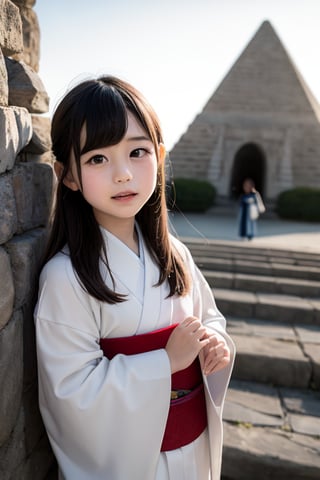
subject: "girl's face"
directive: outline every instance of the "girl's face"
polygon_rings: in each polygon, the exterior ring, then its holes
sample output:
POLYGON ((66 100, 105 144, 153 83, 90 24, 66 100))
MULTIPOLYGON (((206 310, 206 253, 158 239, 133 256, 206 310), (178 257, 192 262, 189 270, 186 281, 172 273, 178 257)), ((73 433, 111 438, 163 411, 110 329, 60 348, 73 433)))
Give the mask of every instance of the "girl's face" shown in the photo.
MULTIPOLYGON (((92 206, 96 220, 100 225, 113 233, 126 225, 133 229, 135 216, 151 196, 156 186, 158 162, 154 145, 144 130, 132 114, 128 111, 128 127, 125 135, 118 144, 97 149, 84 153, 80 158, 82 178, 82 193, 87 202, 92 206)), ((65 179, 65 184, 74 191, 80 189, 80 183, 76 171, 74 158, 73 166, 68 178, 65 179)), ((163 161, 165 153, 162 145, 159 145, 159 161, 163 161)))
POLYGON ((254 189, 254 185, 252 181, 248 179, 243 182, 243 191, 247 194, 251 193, 254 189))

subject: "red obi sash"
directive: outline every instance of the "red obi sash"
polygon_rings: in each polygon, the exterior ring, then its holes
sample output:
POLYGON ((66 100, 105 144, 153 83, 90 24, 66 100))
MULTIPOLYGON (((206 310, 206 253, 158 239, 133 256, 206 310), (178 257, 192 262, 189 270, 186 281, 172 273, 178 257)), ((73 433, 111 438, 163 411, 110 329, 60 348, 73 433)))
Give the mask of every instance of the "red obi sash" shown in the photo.
MULTIPOLYGON (((207 425, 207 418, 203 380, 199 361, 198 357, 189 367, 172 375, 171 380, 171 386, 172 390, 191 390, 191 392, 180 398, 171 400, 166 426, 161 448, 161 451, 167 451, 179 448, 192 442, 203 432, 207 425)), ((164 348, 173 330, 177 324, 144 334, 136 335, 127 337, 107 338, 100 339, 100 345, 106 357, 111 360, 116 355, 120 353, 127 355, 136 354, 164 348)))

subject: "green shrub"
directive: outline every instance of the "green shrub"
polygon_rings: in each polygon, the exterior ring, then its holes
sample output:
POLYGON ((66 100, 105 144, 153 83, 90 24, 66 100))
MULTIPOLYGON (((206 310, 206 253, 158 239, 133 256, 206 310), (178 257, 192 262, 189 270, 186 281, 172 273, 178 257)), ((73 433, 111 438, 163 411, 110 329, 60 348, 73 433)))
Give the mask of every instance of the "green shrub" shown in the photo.
POLYGON ((278 196, 277 203, 277 211, 280 217, 289 219, 305 221, 313 221, 317 222, 320 221, 320 189, 305 187, 298 187, 291 190, 284 191, 278 196))
POLYGON ((169 208, 176 208, 185 212, 204 212, 212 206, 214 205, 216 195, 216 191, 213 185, 206 181, 186 178, 178 178, 174 180, 173 185, 170 189, 168 197, 168 204, 169 208))

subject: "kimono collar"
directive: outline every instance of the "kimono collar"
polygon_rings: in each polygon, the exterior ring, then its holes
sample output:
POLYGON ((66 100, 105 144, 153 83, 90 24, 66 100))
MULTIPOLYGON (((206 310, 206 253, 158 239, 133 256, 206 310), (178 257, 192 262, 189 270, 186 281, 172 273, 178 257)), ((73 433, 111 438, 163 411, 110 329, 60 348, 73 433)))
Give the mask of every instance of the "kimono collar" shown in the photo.
POLYGON ((123 286, 119 290, 124 292, 129 291, 140 303, 142 308, 139 325, 136 333, 140 333, 158 328, 158 324, 161 310, 161 298, 164 298, 163 285, 155 287, 159 280, 159 268, 154 261, 149 252, 138 224, 136 222, 135 227, 138 235, 140 256, 137 256, 134 252, 115 236, 105 229, 101 228, 102 233, 106 243, 106 249, 109 266, 113 276, 116 281, 116 288, 123 286))

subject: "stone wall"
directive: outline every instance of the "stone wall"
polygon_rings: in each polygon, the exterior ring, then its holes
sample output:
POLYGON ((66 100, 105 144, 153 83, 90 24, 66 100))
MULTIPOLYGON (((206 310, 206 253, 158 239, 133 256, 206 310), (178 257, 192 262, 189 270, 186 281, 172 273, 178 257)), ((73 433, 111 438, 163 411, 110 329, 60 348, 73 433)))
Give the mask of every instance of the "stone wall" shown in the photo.
POLYGON ((33 7, 35 0, 0 0, 0 393, 0 480, 38 480, 46 478, 53 461, 52 455, 38 409, 37 394, 37 378, 33 313, 33 295, 37 270, 45 239, 45 226, 48 218, 52 187, 52 175, 50 147, 50 120, 41 114, 47 112, 49 100, 43 85, 37 73, 39 60, 39 27, 33 7))
POLYGON ((265 190, 265 199, 274 200, 282 191, 296 187, 303 186, 319 188, 320 180, 320 124, 302 124, 290 122, 283 123, 274 118, 269 123, 266 119, 263 123, 260 118, 242 114, 241 119, 227 117, 222 115, 201 114, 196 117, 194 121, 170 153, 170 158, 174 177, 195 178, 209 181, 216 187, 218 195, 225 197, 230 196, 231 176, 236 155, 242 146, 252 143, 260 147, 265 157, 266 167, 264 178, 265 190))

